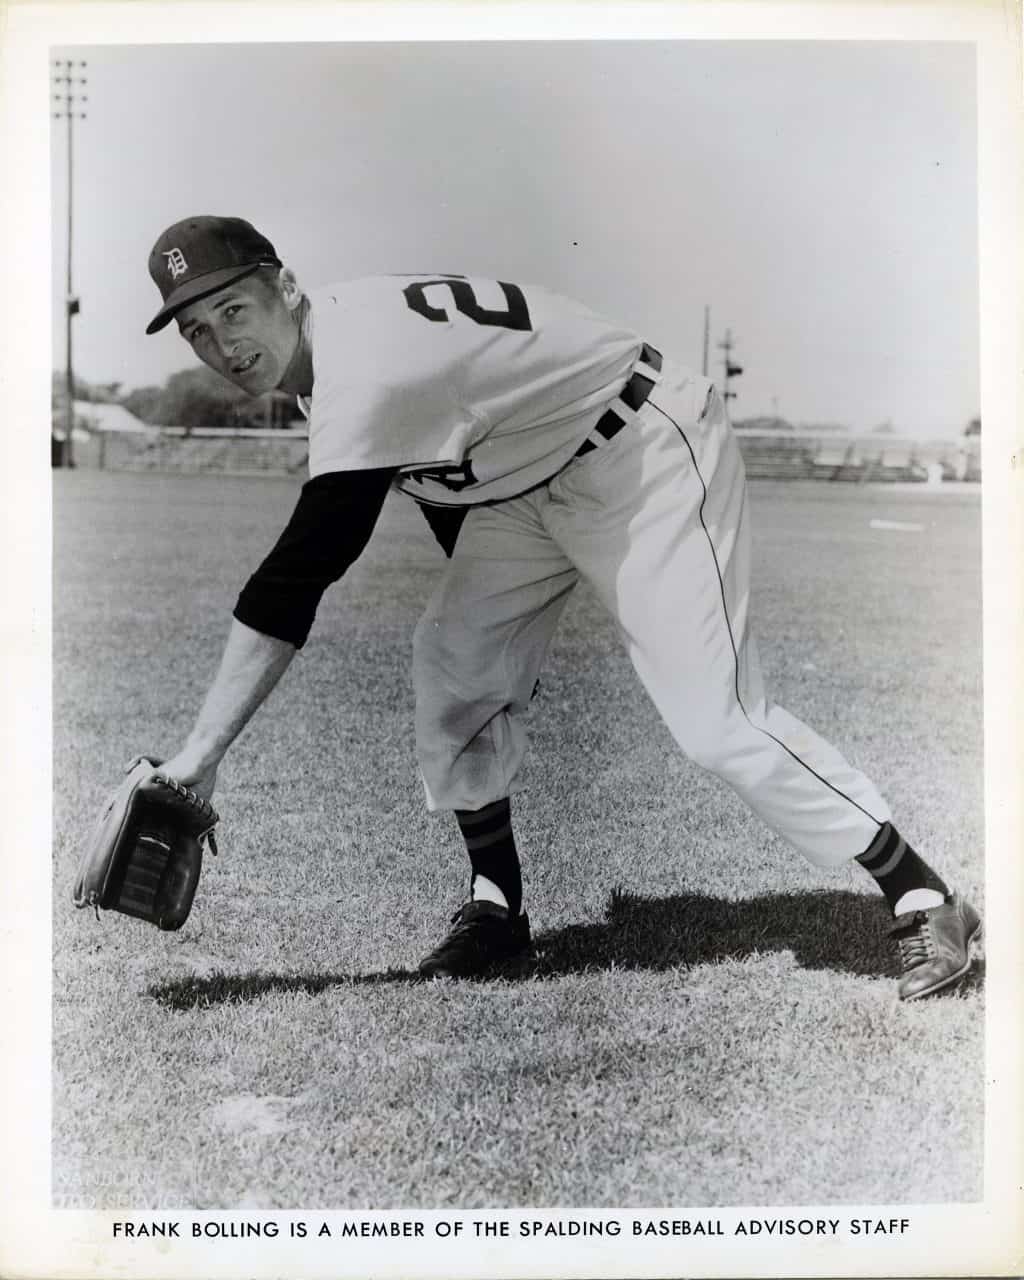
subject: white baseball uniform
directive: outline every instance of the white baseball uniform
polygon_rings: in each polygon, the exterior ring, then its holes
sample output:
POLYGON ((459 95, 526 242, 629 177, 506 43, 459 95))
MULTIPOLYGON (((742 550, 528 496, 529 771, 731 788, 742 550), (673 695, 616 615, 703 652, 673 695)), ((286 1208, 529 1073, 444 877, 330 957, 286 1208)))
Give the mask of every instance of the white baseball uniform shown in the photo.
POLYGON ((750 541, 743 463, 722 403, 711 381, 652 354, 637 334, 610 324, 581 306, 536 288, 448 275, 370 277, 310 293, 314 388, 308 405, 311 476, 395 467, 394 486, 422 503, 468 508, 446 571, 414 636, 417 748, 430 808, 476 810, 513 791, 527 742, 522 719, 558 618, 580 575, 589 581, 616 622, 637 672, 680 746, 692 759, 728 782, 762 819, 817 865, 837 865, 866 851, 890 812, 870 781, 810 729, 766 698, 749 624, 750 541), (622 428, 607 432, 609 408, 622 428), (647 398, 627 395, 638 384, 647 398))

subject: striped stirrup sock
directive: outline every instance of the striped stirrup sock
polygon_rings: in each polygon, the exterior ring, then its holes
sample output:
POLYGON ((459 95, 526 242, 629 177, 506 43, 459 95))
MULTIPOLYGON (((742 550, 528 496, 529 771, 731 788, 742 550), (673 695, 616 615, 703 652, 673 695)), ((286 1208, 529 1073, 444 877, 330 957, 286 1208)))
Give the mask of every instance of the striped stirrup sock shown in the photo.
POLYGON ((506 797, 476 811, 456 810, 455 814, 469 854, 473 877, 482 876, 496 885, 507 900, 510 917, 519 916, 522 905, 522 882, 520 865, 512 828, 510 802, 506 797))
POLYGON ((949 889, 939 876, 928 866, 890 823, 885 823, 868 849, 855 859, 875 879, 893 910, 905 895, 916 890, 930 890, 948 897, 949 889))

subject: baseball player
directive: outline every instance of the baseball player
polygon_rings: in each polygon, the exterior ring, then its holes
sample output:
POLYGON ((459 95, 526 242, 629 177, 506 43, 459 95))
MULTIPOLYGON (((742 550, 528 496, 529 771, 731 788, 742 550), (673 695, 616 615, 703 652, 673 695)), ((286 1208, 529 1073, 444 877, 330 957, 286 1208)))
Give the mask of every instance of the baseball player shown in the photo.
POLYGON ((309 479, 280 538, 241 591, 220 667, 191 734, 163 772, 210 798, 221 758, 307 639, 321 595, 364 549, 389 489, 418 502, 450 561, 414 635, 417 752, 429 809, 454 811, 471 861, 470 892, 443 941, 419 965, 424 976, 482 975, 531 948, 509 802, 527 745, 523 721, 550 639, 574 585, 584 576, 615 620, 636 671, 683 751, 732 787, 761 818, 814 864, 830 868, 855 860, 874 878, 892 909, 904 1000, 929 995, 966 974, 981 921, 973 907, 949 888, 897 831, 877 788, 830 745, 765 695, 749 621, 750 533, 743 462, 713 382, 675 363, 631 331, 539 288, 443 273, 366 277, 305 292, 266 238, 242 219, 202 216, 175 223, 155 242, 148 268, 164 300, 147 333, 173 322, 201 361, 253 396, 278 388, 295 394, 309 422, 309 479))

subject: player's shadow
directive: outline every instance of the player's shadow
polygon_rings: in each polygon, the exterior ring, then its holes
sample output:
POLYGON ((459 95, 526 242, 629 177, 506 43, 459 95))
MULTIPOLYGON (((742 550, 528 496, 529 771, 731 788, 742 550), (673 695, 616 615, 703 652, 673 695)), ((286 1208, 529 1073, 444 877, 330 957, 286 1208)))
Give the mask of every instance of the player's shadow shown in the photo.
MULTIPOLYGON (((616 890, 612 894, 605 923, 568 926, 539 938, 534 976, 568 974, 600 969, 664 970, 746 958, 772 952, 791 952, 799 966, 814 970, 830 970, 862 976, 896 976, 896 955, 889 936, 892 918, 883 898, 835 890, 765 895, 759 898, 731 901, 689 893, 651 900, 616 890)), ((951 989, 961 994, 982 984, 984 961, 976 961, 966 979, 951 989)))
POLYGON ((537 972, 565 974, 601 969, 662 970, 746 958, 758 954, 789 950, 803 967, 877 976, 893 971, 893 953, 886 934, 892 922, 882 899, 841 891, 781 893, 740 900, 727 900, 695 894, 680 894, 662 898, 645 898, 618 890, 612 892, 604 923, 570 925, 539 938, 537 972))
MULTIPOLYGON (((611 968, 654 971, 688 967, 780 951, 791 952, 801 967, 877 977, 894 974, 893 953, 887 937, 891 919, 882 899, 841 891, 783 893, 732 902, 696 894, 681 894, 663 898, 643 898, 618 890, 612 893, 604 922, 571 925, 535 936, 536 958, 528 964, 514 964, 494 976, 513 981, 536 980, 611 968)), ((416 972, 395 969, 384 972, 357 975, 330 973, 288 975, 259 973, 232 975, 219 973, 151 986, 146 993, 171 1008, 192 1009, 253 1000, 276 992, 318 993, 334 988, 422 981, 416 972)), ((976 962, 967 979, 951 989, 959 993, 978 987, 983 979, 984 964, 976 962)))
POLYGON ((270 994, 287 993, 320 994, 329 989, 393 983, 411 983, 423 981, 418 973, 393 968, 384 972, 358 975, 334 973, 299 974, 279 974, 256 972, 237 974, 215 972, 207 976, 193 976, 165 983, 149 985, 145 993, 169 1008, 181 1010, 211 1007, 227 1003, 245 1003, 270 994))

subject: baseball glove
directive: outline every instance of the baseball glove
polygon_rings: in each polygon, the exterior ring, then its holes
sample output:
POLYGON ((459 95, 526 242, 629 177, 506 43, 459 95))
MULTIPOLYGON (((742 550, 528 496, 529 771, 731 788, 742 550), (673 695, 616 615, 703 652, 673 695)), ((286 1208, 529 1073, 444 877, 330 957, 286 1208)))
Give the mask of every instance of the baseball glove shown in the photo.
POLYGON ((82 856, 74 891, 75 906, 114 910, 152 923, 162 930, 178 930, 188 917, 201 871, 204 841, 216 853, 213 829, 220 818, 210 804, 184 785, 153 770, 162 762, 154 757, 139 757, 127 766, 125 779, 106 804, 82 856))

